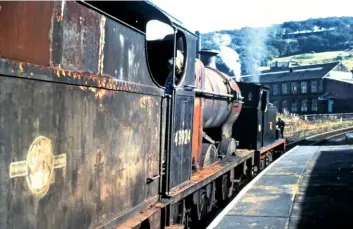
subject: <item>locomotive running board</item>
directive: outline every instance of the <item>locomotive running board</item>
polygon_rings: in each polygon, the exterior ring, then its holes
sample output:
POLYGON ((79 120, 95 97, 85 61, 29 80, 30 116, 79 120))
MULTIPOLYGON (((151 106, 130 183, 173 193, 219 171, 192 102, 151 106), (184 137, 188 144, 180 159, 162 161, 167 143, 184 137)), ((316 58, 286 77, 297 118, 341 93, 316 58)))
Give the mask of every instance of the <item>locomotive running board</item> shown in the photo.
POLYGON ((253 158, 255 151, 253 150, 238 150, 238 148, 235 156, 230 156, 212 165, 206 167, 199 171, 193 173, 190 180, 172 190, 170 195, 172 199, 172 204, 177 202, 201 188, 219 177, 234 168, 238 165, 251 158, 253 158))

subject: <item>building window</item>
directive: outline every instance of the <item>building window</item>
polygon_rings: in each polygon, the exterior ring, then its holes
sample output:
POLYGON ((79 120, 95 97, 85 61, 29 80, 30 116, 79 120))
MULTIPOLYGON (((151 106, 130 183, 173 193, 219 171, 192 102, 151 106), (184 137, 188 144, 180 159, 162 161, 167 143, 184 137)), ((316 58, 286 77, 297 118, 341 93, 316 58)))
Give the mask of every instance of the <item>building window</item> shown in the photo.
POLYGON ((288 100, 282 100, 282 112, 284 112, 288 110, 287 101, 288 100))
POLYGON ((315 111, 314 112, 318 111, 318 103, 317 99, 312 99, 311 104, 311 111, 315 111))
POLYGON ((318 92, 317 88, 318 90, 317 85, 317 81, 316 80, 312 80, 311 83, 311 92, 313 93, 317 93, 318 92))
POLYGON ((279 91, 278 84, 274 84, 273 87, 273 95, 278 95, 279 93, 279 91))
POLYGON ((292 82, 291 85, 291 93, 293 94, 297 94, 298 90, 298 86, 297 82, 292 82))
POLYGON ((306 81, 302 81, 301 84, 301 93, 307 93, 307 82, 306 81))
POLYGON ((278 109, 279 109, 279 105, 278 107, 279 104, 278 101, 273 101, 273 105, 278 109))
POLYGON ((282 83, 282 94, 287 94, 288 92, 287 83, 282 83))
POLYGON ((318 91, 319 92, 323 92, 323 80, 319 80, 318 91))
POLYGON ((303 112, 307 112, 308 108, 308 103, 307 99, 302 99, 301 102, 301 111, 303 112))
POLYGON ((291 108, 292 113, 293 112, 297 112, 298 110, 298 100, 293 100, 291 106, 292 104, 291 108))

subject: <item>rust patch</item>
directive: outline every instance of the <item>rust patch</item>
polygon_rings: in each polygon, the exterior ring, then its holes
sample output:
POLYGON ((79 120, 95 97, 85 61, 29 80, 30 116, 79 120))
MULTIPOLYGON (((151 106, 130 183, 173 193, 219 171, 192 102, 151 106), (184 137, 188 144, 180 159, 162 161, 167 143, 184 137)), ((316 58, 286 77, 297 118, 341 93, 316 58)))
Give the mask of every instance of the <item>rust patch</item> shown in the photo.
MULTIPOLYGON (((280 139, 282 140, 279 140, 268 146, 264 147, 261 148, 260 153, 263 154, 275 148, 280 146, 281 145, 285 145, 285 139, 280 139)), ((260 129, 260 126, 259 127, 260 129)))
POLYGON ((2 8, 0 15, 0 57, 10 59, 46 66, 49 66, 50 54, 50 45, 49 34, 51 30, 51 21, 54 3, 50 1, 34 2, 30 1, 16 2, 5 1, 7 2, 1 2, 2 8))
POLYGON ((21 73, 25 71, 24 70, 22 64, 20 63, 19 65, 19 69, 21 73))
POLYGON ((140 101, 140 108, 144 109, 149 108, 151 108, 153 105, 152 97, 150 96, 144 96, 142 97, 141 97, 139 101, 140 101))
POLYGON ((89 91, 94 93, 92 94, 94 94, 96 98, 101 100, 102 99, 106 96, 111 96, 114 92, 115 91, 111 91, 106 89, 101 89, 93 87, 83 86, 79 86, 80 89, 84 91, 89 91))
MULTIPOLYGON (((63 69, 59 67, 45 67, 17 61, 9 60, 4 59, 4 62, 20 72, 23 71, 22 73, 26 74, 31 69, 36 72, 35 77, 37 74, 42 75, 49 75, 54 76, 53 81, 55 78, 60 81, 64 80, 65 82, 69 83, 84 84, 101 88, 112 90, 117 90, 124 91, 124 90, 138 93, 142 92, 140 86, 144 86, 142 85, 122 81, 114 78, 110 76, 105 75, 101 76, 84 72, 80 72, 63 69)), ((152 102, 148 102, 148 104, 152 104, 152 102)), ((31 78, 34 78, 32 75, 31 78)))
POLYGON ((64 68, 73 70, 76 69, 87 72, 98 74, 98 59, 100 35, 100 25, 102 16, 98 13, 79 4, 75 2, 68 1, 62 9, 65 9, 65 16, 62 20, 63 29, 62 48, 62 59, 61 64, 64 68))
POLYGON ((104 68, 103 64, 104 56, 104 52, 105 36, 105 27, 106 19, 103 15, 100 22, 100 38, 99 45, 98 62, 98 74, 103 75, 103 68, 104 68))

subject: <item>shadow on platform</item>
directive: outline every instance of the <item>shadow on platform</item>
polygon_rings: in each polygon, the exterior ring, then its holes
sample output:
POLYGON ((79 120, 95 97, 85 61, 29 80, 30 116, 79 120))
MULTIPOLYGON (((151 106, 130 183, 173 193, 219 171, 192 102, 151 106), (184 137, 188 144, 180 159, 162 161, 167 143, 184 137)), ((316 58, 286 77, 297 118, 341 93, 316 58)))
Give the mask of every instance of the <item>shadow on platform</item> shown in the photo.
POLYGON ((308 163, 304 172, 295 197, 289 222, 289 229, 336 228, 351 228, 353 216, 353 149, 340 149, 336 146, 325 147, 324 151, 319 151, 315 153, 308 163))

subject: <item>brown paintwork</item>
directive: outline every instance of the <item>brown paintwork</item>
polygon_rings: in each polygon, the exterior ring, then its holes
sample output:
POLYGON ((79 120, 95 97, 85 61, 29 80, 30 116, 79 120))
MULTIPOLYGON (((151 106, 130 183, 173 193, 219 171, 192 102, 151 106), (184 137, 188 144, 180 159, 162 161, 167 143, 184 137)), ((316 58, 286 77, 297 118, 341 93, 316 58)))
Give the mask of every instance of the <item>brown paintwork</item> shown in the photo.
POLYGON ((51 28, 51 20, 53 9, 53 2, 44 1, 42 2, 34 2, 30 1, 22 2, 17 1, 13 2, 6 1, 0 3, 2 9, 0 12, 0 57, 19 61, 32 63, 48 67, 50 58, 50 40, 49 35, 51 28))
POLYGON ((267 153, 267 152, 276 148, 280 146, 285 147, 285 141, 286 143, 285 139, 280 139, 271 144, 267 146, 263 147, 262 147, 260 151, 261 155, 267 153))
MULTIPOLYGON (((193 130, 192 145, 192 149, 193 165, 196 165, 196 168, 199 164, 199 159, 201 151, 202 138, 203 126, 203 111, 202 107, 203 103, 203 99, 199 97, 195 97, 194 107, 194 111, 193 130)), ((196 60, 195 65, 195 84, 196 88, 201 89, 203 89, 203 85, 205 78, 205 73, 203 64, 200 60, 196 60)))

